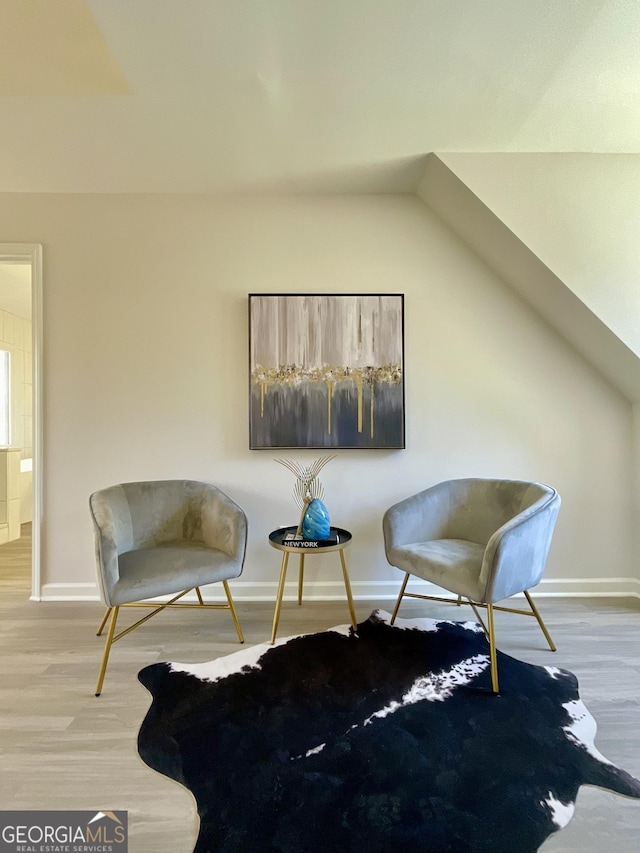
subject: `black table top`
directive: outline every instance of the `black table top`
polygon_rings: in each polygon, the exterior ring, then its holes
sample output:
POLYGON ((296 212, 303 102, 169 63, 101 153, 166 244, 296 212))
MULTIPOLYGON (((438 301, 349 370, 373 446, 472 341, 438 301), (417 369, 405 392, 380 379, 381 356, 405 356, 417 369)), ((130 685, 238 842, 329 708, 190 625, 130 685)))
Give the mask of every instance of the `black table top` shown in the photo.
POLYGON ((352 536, 351 532, 345 529, 331 526, 330 531, 330 538, 325 542, 321 540, 299 540, 300 544, 295 544, 291 542, 285 542, 285 536, 288 534, 294 534, 297 529, 297 524, 285 527, 279 528, 273 531, 269 535, 269 541, 272 546, 280 550, 292 551, 303 553, 338 550, 346 546, 351 541, 352 536))

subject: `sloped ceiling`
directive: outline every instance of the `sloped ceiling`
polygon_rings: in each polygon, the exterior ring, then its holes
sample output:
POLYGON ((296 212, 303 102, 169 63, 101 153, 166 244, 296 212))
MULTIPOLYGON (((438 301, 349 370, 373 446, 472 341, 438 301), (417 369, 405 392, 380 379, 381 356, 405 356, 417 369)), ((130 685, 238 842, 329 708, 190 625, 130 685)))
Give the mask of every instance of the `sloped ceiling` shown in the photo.
POLYGON ((468 245, 594 367, 631 402, 640 403, 640 280, 637 259, 637 235, 640 231, 640 199, 633 194, 640 180, 640 159, 635 155, 529 155, 511 154, 430 155, 417 193, 468 245), (590 206, 588 213, 575 209, 586 199, 590 206), (611 200, 608 195, 616 186, 620 192, 611 200))
POLYGON ((441 154, 440 158, 471 191, 560 279, 640 358, 640 155, 559 154, 551 156, 509 153, 505 154, 441 154))
POLYGON ((4 0, 0 6, 0 191, 65 192, 414 191, 424 156, 430 152, 639 152, 640 148, 640 5, 634 0, 424 0, 120 0, 4 0))

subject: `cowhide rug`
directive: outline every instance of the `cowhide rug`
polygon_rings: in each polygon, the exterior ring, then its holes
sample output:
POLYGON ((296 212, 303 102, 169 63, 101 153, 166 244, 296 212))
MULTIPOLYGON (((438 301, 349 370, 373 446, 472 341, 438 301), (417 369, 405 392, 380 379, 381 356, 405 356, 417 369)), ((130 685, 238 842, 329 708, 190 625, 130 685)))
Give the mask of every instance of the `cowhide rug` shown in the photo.
POLYGON ((347 626, 264 644, 203 664, 158 663, 144 668, 138 677, 154 698, 139 733, 138 752, 149 766, 186 786, 196 798, 201 824, 194 853, 384 853, 531 853, 571 819, 579 786, 588 784, 640 799, 640 782, 608 761, 594 748, 595 723, 578 696, 577 678, 566 670, 530 665, 499 653, 500 696, 490 694, 488 645, 476 623, 400 619, 391 627, 388 614, 377 610, 354 631, 347 626))

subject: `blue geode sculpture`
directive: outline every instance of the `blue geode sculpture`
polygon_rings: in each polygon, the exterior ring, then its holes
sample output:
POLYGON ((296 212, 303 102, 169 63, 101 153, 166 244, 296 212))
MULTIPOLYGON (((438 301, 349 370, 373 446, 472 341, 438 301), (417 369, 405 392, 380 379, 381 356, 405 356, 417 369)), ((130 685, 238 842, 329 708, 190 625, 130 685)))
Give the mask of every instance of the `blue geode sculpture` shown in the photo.
POLYGON ((318 499, 313 499, 309 504, 305 513, 302 524, 302 535, 304 539, 311 540, 322 540, 330 538, 330 520, 328 510, 322 501, 318 499))

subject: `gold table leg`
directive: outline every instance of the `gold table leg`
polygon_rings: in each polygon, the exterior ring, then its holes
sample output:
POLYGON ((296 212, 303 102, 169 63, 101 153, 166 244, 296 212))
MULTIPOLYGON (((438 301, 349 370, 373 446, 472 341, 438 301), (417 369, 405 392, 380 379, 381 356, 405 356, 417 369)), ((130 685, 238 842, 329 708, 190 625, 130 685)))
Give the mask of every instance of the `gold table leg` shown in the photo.
POLYGON ((304 573, 305 555, 303 551, 300 555, 299 575, 298 590, 298 605, 302 604, 303 585, 304 577, 304 573))
POLYGON ((275 642, 279 620, 283 594, 284 590, 289 553, 288 551, 285 551, 283 555, 279 584, 273 622, 271 638, 271 644, 275 642))
POLYGON ((357 629, 357 622, 353 604, 351 588, 350 582, 343 550, 341 548, 340 555, 344 579, 346 592, 352 625, 355 631, 357 629))

